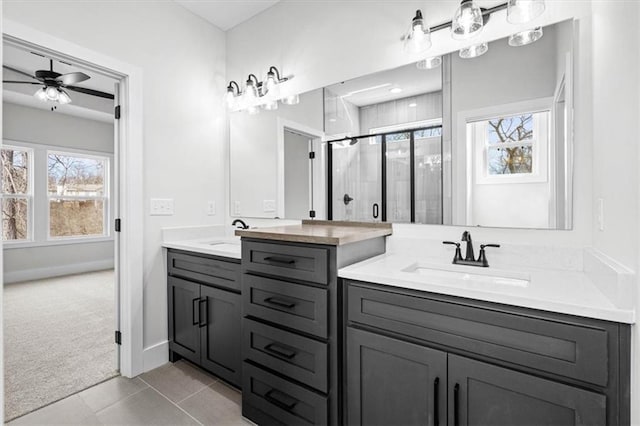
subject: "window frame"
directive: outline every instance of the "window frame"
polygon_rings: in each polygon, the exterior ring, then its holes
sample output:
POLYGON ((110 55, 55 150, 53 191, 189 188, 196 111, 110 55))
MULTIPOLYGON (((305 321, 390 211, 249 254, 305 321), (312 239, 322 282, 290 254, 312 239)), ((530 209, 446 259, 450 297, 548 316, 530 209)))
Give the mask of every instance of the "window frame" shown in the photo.
POLYGON ((111 199, 110 195, 111 185, 111 180, 110 172, 112 157, 111 155, 85 151, 62 147, 48 147, 44 150, 46 170, 44 174, 46 194, 46 241, 49 242, 71 241, 84 242, 99 240, 110 239, 111 235, 110 219, 111 213, 111 199), (99 160, 103 161, 103 167, 104 173, 103 178, 104 188, 102 196, 61 196, 49 194, 48 185, 48 162, 50 154, 56 154, 66 156, 99 160), (103 230, 102 234, 64 236, 51 236, 51 213, 50 204, 52 200, 76 200, 80 201, 91 200, 99 200, 103 202, 103 230))
POLYGON ((22 151, 27 152, 28 163, 27 190, 26 194, 6 194, 0 191, 0 200, 3 201, 8 198, 27 199, 27 235, 25 239, 15 240, 5 240, 2 236, 2 244, 8 246, 28 244, 34 242, 34 223, 35 217, 34 213, 35 193, 34 189, 35 165, 35 151, 32 147, 21 145, 18 141, 4 140, 0 148, 4 150, 8 149, 18 151, 22 151))

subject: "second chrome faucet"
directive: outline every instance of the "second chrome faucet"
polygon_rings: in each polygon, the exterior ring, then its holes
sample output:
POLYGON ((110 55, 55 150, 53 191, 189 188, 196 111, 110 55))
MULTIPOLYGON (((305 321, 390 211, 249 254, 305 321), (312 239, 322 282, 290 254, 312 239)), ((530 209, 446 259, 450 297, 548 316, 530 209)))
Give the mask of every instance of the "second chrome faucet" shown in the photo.
POLYGON ((480 245, 480 251, 477 259, 476 259, 470 232, 464 231, 462 235, 461 241, 466 243, 466 249, 465 258, 463 259, 461 254, 460 243, 451 241, 443 241, 443 244, 456 245, 456 251, 452 263, 471 266, 487 267, 489 266, 484 249, 490 247, 499 248, 500 244, 484 244, 480 245))

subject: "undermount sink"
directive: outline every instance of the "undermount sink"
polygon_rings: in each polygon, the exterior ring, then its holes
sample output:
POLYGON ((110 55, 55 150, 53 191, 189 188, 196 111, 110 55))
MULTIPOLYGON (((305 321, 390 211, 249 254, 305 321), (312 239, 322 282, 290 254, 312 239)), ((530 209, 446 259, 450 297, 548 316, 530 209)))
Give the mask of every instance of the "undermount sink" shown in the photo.
POLYGON ((415 263, 401 270, 404 272, 415 274, 429 278, 436 279, 444 283, 457 282, 466 282, 487 285, 487 284, 526 287, 530 284, 530 274, 526 272, 488 268, 484 268, 459 265, 448 265, 419 263, 415 263))
POLYGON ((217 240, 200 242, 198 243, 207 246, 214 250, 232 253, 239 253, 241 249, 240 240, 235 241, 235 238, 232 242, 226 239, 221 239, 217 240))

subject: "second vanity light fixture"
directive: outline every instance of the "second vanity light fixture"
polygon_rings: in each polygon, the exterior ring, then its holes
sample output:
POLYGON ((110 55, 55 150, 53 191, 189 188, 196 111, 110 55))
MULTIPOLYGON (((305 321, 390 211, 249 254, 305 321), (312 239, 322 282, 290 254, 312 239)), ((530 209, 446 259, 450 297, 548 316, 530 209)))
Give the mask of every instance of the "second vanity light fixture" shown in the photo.
POLYGON ((288 95, 283 95, 281 88, 282 83, 292 79, 293 76, 282 77, 279 71, 275 66, 271 66, 264 81, 259 81, 255 74, 249 74, 243 92, 237 82, 232 81, 227 85, 226 101, 229 109, 238 111, 245 110, 252 114, 257 114, 262 107, 266 110, 274 110, 278 108, 278 102, 288 105, 294 105, 300 102, 298 94, 288 95))
MULTIPOLYGON (((541 15, 545 9, 545 0, 512 0, 488 9, 479 7, 474 0, 462 0, 451 21, 432 27, 427 26, 421 10, 417 10, 408 32, 403 38, 405 51, 412 53, 422 53, 431 47, 431 33, 437 31, 450 28, 452 38, 456 40, 467 40, 479 35, 492 14, 501 10, 507 9, 507 21, 513 24, 521 24, 529 22, 541 15)), ((509 46, 523 46, 535 42, 543 36, 543 32, 541 26, 530 29, 513 34, 509 38, 509 46)), ((480 56, 488 51, 488 42, 469 45, 459 50, 460 58, 472 58, 480 56)), ((442 61, 441 56, 435 56, 421 60, 416 64, 419 69, 431 69, 441 65, 442 61)))

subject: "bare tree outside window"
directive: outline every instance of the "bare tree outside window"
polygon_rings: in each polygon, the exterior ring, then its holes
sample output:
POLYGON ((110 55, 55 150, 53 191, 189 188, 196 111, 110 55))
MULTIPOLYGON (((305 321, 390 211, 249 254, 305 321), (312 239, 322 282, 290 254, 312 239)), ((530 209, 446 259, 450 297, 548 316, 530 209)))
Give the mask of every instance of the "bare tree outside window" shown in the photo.
POLYGON ((31 196, 30 191, 29 172, 30 168, 31 154, 28 150, 10 147, 1 149, 2 179, 2 236, 4 241, 19 240, 25 240, 29 238, 28 232, 29 208, 30 200, 31 196))
POLYGON ((107 192, 105 187, 106 177, 107 159, 73 154, 48 152, 48 183, 50 226, 49 233, 51 237, 73 237, 99 235, 105 235, 105 220, 107 205, 107 192))
POLYGON ((487 121, 488 142, 487 153, 487 170, 490 175, 521 174, 531 174, 533 170, 533 127, 533 114, 529 113, 508 117, 501 117, 487 121))

